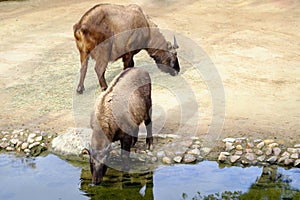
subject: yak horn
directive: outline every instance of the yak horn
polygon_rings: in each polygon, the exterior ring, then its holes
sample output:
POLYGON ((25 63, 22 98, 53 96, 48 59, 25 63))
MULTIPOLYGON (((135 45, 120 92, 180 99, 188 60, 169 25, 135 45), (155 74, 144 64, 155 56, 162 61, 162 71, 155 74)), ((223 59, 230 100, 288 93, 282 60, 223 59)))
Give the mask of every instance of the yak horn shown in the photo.
POLYGON ((179 47, 177 43, 176 37, 174 35, 174 43, 173 47, 176 49, 179 48, 179 47))

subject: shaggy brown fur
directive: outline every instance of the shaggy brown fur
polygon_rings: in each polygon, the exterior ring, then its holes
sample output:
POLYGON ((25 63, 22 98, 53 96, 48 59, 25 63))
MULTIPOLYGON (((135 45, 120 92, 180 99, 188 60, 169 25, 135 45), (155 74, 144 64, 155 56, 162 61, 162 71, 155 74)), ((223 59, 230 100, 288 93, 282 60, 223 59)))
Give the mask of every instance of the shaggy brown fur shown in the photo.
POLYGON ((78 94, 84 92, 84 81, 87 69, 89 55, 96 60, 95 70, 99 79, 99 83, 103 90, 107 89, 107 85, 104 76, 105 71, 109 61, 114 61, 120 58, 122 58, 124 65, 124 69, 134 66, 133 56, 141 50, 143 49, 147 50, 149 54, 156 62, 159 68, 172 75, 176 75, 180 69, 175 48, 178 48, 177 44, 171 45, 171 43, 167 42, 156 26, 138 5, 130 5, 126 6, 109 4, 99 4, 87 11, 73 27, 76 44, 80 54, 81 67, 80 74, 80 79, 77 90, 78 94))
POLYGON ((132 139, 137 137, 139 126, 143 121, 145 123, 147 130, 147 137, 146 141, 149 149, 153 142, 152 135, 151 112, 151 81, 148 72, 141 68, 129 68, 120 73, 120 75, 115 78, 110 86, 106 91, 101 93, 95 105, 95 111, 92 115, 91 122, 91 126, 93 130, 90 152, 90 157, 91 171, 93 175, 93 181, 96 185, 100 183, 105 173, 106 167, 105 162, 109 149, 110 144, 114 141, 120 140, 121 144, 123 165, 124 169, 128 169, 129 163, 128 163, 130 148, 137 141, 132 139))

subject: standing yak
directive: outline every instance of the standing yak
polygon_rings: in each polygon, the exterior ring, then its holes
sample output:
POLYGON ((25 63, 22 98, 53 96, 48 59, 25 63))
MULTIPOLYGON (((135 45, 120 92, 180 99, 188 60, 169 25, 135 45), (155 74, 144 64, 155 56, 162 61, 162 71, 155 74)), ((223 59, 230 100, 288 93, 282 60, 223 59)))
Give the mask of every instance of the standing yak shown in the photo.
POLYGON ((162 71, 170 73, 172 75, 176 75, 180 70, 177 54, 175 49, 179 47, 174 36, 174 45, 166 41, 164 37, 160 32, 158 28, 142 10, 138 5, 130 5, 126 6, 109 4, 99 4, 87 11, 73 27, 77 47, 80 53, 81 68, 80 73, 80 80, 76 91, 81 94, 84 90, 84 81, 87 70, 88 60, 90 55, 96 61, 95 68, 101 88, 105 90, 107 86, 104 75, 108 62, 122 58, 124 65, 124 69, 134 66, 133 56, 144 48, 155 61, 157 65, 162 71))

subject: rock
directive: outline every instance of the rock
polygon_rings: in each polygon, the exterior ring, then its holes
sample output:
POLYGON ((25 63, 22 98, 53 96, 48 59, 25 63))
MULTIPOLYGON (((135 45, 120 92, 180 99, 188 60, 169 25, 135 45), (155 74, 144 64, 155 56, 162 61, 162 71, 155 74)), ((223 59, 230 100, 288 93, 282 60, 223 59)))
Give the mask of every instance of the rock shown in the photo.
POLYGON ((192 149, 194 150, 190 150, 189 149, 188 154, 200 155, 200 150, 198 149, 192 149))
POLYGON ((16 149, 13 147, 8 146, 7 148, 6 146, 6 151, 14 151, 16 149))
POLYGON ((33 138, 29 137, 28 136, 27 142, 30 144, 34 143, 35 141, 33 138))
POLYGON ((227 152, 222 152, 219 154, 218 161, 223 162, 227 159, 227 156, 231 155, 227 152))
POLYGON ((234 143, 236 139, 234 138, 226 138, 222 140, 224 143, 229 142, 230 143, 234 143))
POLYGON ((52 142, 51 146, 50 151, 60 155, 80 155, 83 149, 87 148, 88 149, 89 149, 89 145, 91 141, 92 129, 84 128, 71 128, 73 129, 68 129, 66 132, 58 134, 58 136, 53 139, 52 142))
POLYGON ((266 156, 264 155, 257 157, 257 159, 259 162, 263 162, 265 160, 266 156))
POLYGON ((194 141, 195 146, 196 145, 200 145, 201 143, 201 142, 197 140, 198 141, 194 141))
POLYGON ((280 152, 281 154, 281 149, 277 147, 275 147, 274 149, 273 147, 273 152, 275 156, 279 156, 280 152))
POLYGON ((241 151, 237 151, 236 150, 235 155, 242 155, 244 153, 241 151))
POLYGON ((162 161, 164 164, 168 164, 168 165, 172 163, 172 162, 171 158, 164 156, 166 157, 163 157, 162 161))
POLYGON ((240 159, 241 156, 235 155, 231 156, 230 157, 230 161, 231 163, 235 163, 238 159, 240 159))
POLYGON ((165 152, 163 151, 158 151, 157 153, 157 157, 160 158, 164 157, 165 156, 165 152))
POLYGON ((262 149, 264 147, 265 143, 263 141, 259 143, 255 146, 259 149, 262 149))
POLYGON ((180 156, 176 156, 173 158, 174 162, 179 163, 182 161, 182 157, 180 156))
POLYGON ((246 153, 245 158, 250 161, 253 161, 255 158, 255 154, 253 153, 246 153))
POLYGON ((24 152, 26 153, 30 153, 32 151, 29 149, 25 149, 24 152))
POLYGON ((272 143, 268 145, 268 147, 273 148, 278 147, 279 144, 277 143, 272 143))
POLYGON ((271 150, 273 149, 268 147, 266 150, 265 154, 268 156, 271 155, 273 150, 271 150))
POLYGON ((237 146, 236 144, 236 149, 239 150, 243 150, 243 149, 242 145, 238 144, 237 146))
POLYGON ((259 149, 255 149, 254 152, 256 155, 262 155, 263 153, 263 151, 259 149))
POLYGON ((147 155, 152 157, 153 156, 154 156, 152 152, 150 151, 146 153, 148 154, 147 155))
POLYGON ((2 140, 4 142, 6 142, 8 139, 5 137, 3 137, 2 140))
POLYGON ((274 164, 277 160, 277 156, 271 156, 268 160, 267 158, 267 162, 268 162, 272 164, 274 164))
POLYGON ((267 145, 275 142, 273 141, 275 140, 270 139, 266 139, 265 141, 264 139, 264 144, 267 145))
POLYGON ((36 133, 32 133, 28 135, 28 138, 34 138, 38 135, 36 133))
POLYGON ((15 145, 20 141, 18 139, 14 138, 10 140, 10 143, 14 145, 15 145))
POLYGON ((253 149, 248 149, 250 148, 246 149, 246 153, 253 153, 253 149))
POLYGON ((250 142, 247 142, 246 147, 248 149, 250 149, 254 147, 254 144, 250 142))
POLYGON ((257 143, 258 143, 262 141, 261 139, 256 139, 252 142, 257 143))
POLYGON ((298 153, 294 153, 292 154, 291 154, 290 158, 293 159, 298 159, 299 158, 298 153))
POLYGON ((201 153, 202 151, 203 155, 208 155, 210 153, 211 149, 212 148, 207 147, 203 147, 202 149, 201 147, 201 153))
POLYGON ((151 160, 152 163, 158 162, 156 161, 158 160, 157 157, 152 157, 151 160))
POLYGON ((278 159, 277 163, 279 164, 283 162, 290 157, 286 156, 282 156, 282 157, 278 159))
POLYGON ((229 151, 228 152, 235 148, 233 144, 234 143, 228 142, 226 142, 225 145, 225 151, 229 151))
POLYGON ((295 143, 294 148, 300 148, 300 144, 296 144, 295 143))
POLYGON ((39 145, 41 143, 39 142, 35 142, 31 144, 27 147, 30 149, 32 149, 34 147, 39 145))
POLYGON ((289 158, 288 158, 284 160, 284 164, 287 166, 293 164, 293 160, 289 158))
POLYGON ((37 136, 35 139, 36 142, 38 142, 42 141, 43 137, 41 136, 37 136))
POLYGON ((294 167, 300 167, 300 159, 297 159, 294 164, 294 167))
POLYGON ((191 139, 194 140, 199 140, 199 137, 195 136, 192 136, 191 139))
POLYGON ((29 144, 26 142, 24 142, 21 147, 22 150, 26 149, 27 147, 28 149, 29 144))
POLYGON ((292 154, 297 153, 299 151, 295 148, 287 148, 287 151, 292 154))
POLYGON ((199 149, 200 147, 200 145, 194 144, 190 147, 194 149, 199 149))
POLYGON ((290 155, 290 153, 286 151, 283 153, 282 152, 282 157, 289 157, 290 155))
POLYGON ((15 130, 11 133, 14 134, 18 134, 23 131, 25 130, 23 129, 17 129, 19 130, 15 130))
POLYGON ((191 163, 195 161, 196 159, 196 157, 194 155, 190 154, 186 154, 183 159, 184 162, 187 163, 191 163))
POLYGON ((3 141, 0 145, 1 148, 4 149, 7 147, 8 147, 8 143, 4 142, 3 141))

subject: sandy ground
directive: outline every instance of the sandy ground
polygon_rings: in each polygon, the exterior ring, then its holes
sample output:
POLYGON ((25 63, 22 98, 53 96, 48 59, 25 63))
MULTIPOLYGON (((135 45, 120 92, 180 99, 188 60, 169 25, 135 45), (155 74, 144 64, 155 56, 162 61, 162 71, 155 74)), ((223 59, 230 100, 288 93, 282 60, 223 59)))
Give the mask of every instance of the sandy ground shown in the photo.
MULTIPOLYGON (((110 1, 123 4, 138 3, 160 28, 176 31, 179 36, 179 48, 178 53, 182 69, 180 76, 174 78, 160 72, 152 72, 154 83, 153 97, 154 107, 154 125, 157 133, 164 125, 166 133, 192 131, 194 135, 203 137, 208 135, 215 138, 236 137, 276 138, 294 141, 300 141, 300 41, 300 2, 296 0, 268 0, 263 2, 258 0, 224 1, 180 1, 174 0, 156 1, 110 1), (184 38, 188 38, 201 50, 201 55, 191 52, 200 62, 194 66, 181 56, 190 54, 191 46, 186 44, 184 38), (214 86, 214 79, 206 80, 211 66, 219 77, 221 94, 214 86), (191 91, 192 95, 181 101, 179 99, 189 95, 187 91, 191 91), (190 129, 179 129, 187 123, 190 129), (197 68, 207 69, 200 74, 197 68), (187 85, 180 83, 181 80, 187 81, 187 85), (220 102, 225 103, 223 107, 218 107, 220 102), (212 119, 216 119, 216 124, 211 124, 212 119), (168 82, 158 82, 163 79, 168 82), (224 90, 224 99, 221 95, 224 90), (223 122, 223 111, 225 117, 223 122)), ((74 43, 72 27, 87 9, 102 1, 81 1, 75 0, 59 1, 32 0, 16 2, 0 2, 0 22, 1 26, 0 39, 0 120, 0 129, 7 130, 22 128, 37 129, 56 132, 61 132, 81 121, 81 126, 88 126, 88 122, 79 120, 76 116, 89 117, 80 109, 89 110, 93 102, 81 104, 90 93, 95 87, 86 87, 87 91, 82 97, 75 94, 79 68, 79 54, 74 43)), ((146 55, 142 53, 136 56, 137 65, 145 62, 154 65, 153 61, 146 55)), ((109 81, 115 74, 114 68, 121 70, 118 62, 110 65, 106 74, 109 81)), ((96 82, 95 75, 91 66, 87 80, 96 82)))

